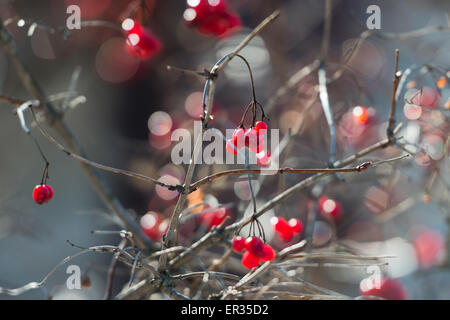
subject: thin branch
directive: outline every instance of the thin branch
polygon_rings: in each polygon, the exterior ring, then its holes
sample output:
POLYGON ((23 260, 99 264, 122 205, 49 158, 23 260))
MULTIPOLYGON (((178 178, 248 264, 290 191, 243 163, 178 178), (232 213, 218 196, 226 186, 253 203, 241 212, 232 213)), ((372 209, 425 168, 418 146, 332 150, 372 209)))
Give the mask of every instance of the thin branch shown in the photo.
POLYGON ((395 123, 395 119, 396 99, 396 95, 399 82, 402 76, 402 72, 398 70, 399 66, 399 51, 397 48, 395 51, 395 69, 393 83, 392 101, 390 110, 387 131, 387 135, 388 139, 392 139, 393 137, 393 131, 395 123))

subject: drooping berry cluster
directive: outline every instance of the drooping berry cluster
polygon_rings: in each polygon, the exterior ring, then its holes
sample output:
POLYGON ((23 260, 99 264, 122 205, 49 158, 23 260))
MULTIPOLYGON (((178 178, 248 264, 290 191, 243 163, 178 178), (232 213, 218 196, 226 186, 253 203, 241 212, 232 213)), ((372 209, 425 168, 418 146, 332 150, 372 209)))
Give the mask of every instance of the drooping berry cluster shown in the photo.
POLYGON ((271 223, 274 228, 275 231, 280 238, 285 242, 289 242, 293 239, 294 235, 299 234, 303 231, 303 225, 300 220, 293 218, 288 221, 290 222, 286 221, 283 217, 272 217, 271 219, 271 223))
POLYGON ((42 183, 42 184, 35 186, 34 190, 33 191, 33 198, 36 203, 41 204, 47 202, 52 199, 53 195, 54 194, 53 189, 50 185, 42 183))
POLYGON ((244 267, 248 269, 252 269, 258 267, 260 263, 273 260, 277 256, 274 250, 269 244, 265 244, 259 237, 253 236, 246 239, 240 236, 235 236, 232 241, 232 247, 234 251, 239 252, 244 252, 242 257, 241 262, 244 267))
POLYGON ((147 60, 160 51, 162 47, 161 43, 157 37, 148 29, 143 27, 140 23, 130 18, 126 18, 122 23, 122 28, 127 35, 127 45, 131 53, 143 60, 147 60))
POLYGON ((187 0, 187 7, 183 15, 186 24, 190 27, 194 27, 199 33, 220 38, 226 37, 239 30, 242 23, 238 15, 237 15, 229 9, 225 0, 187 0))
POLYGON ((326 196, 321 196, 318 201, 318 210, 319 212, 325 219, 330 220, 337 221, 341 218, 343 209, 341 205, 338 201, 331 199, 326 196))
POLYGON ((161 241, 162 235, 166 233, 168 229, 169 224, 169 220, 164 218, 162 215, 155 212, 149 212, 140 218, 140 224, 143 231, 151 240, 156 241, 161 241))
POLYGON ((232 138, 227 141, 226 149, 228 153, 236 155, 239 149, 240 151, 244 146, 249 148, 253 153, 260 154, 264 149, 264 136, 267 131, 268 125, 263 121, 257 121, 255 126, 246 130, 242 127, 235 130, 232 138))

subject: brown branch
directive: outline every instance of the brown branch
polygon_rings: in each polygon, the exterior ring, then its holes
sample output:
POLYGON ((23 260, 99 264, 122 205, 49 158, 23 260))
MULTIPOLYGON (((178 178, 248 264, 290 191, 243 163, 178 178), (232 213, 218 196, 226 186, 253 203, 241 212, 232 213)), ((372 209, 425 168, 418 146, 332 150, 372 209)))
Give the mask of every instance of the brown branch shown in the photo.
POLYGON ((396 99, 396 95, 399 82, 402 75, 401 71, 398 70, 399 64, 399 51, 397 48, 395 51, 395 70, 394 74, 393 85, 392 98, 390 111, 389 116, 387 131, 387 135, 388 139, 393 139, 393 135, 394 135, 393 131, 395 123, 395 119, 396 99))

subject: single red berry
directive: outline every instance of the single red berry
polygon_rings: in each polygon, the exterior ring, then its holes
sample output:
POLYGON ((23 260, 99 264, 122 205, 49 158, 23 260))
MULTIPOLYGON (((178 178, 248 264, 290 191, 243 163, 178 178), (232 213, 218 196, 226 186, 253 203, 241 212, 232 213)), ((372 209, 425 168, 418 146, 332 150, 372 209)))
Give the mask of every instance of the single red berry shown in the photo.
POLYGON ((130 52, 134 54, 143 60, 147 60, 160 51, 162 47, 161 43, 157 37, 148 29, 144 29, 141 33, 130 33, 127 38, 127 44, 130 50, 130 52))
POLYGON ((143 27, 136 21, 130 18, 126 18, 128 19, 123 20, 122 25, 121 24, 123 30, 128 34, 132 34, 134 33, 140 35, 141 35, 143 31, 143 27))
POLYGON ((244 238, 240 236, 235 236, 232 241, 232 248, 237 252, 242 252, 246 247, 246 242, 245 238, 244 238))
POLYGON ((298 233, 298 234, 302 232, 303 230, 303 226, 300 220, 293 218, 291 219, 290 219, 288 223, 290 227, 293 232, 294 233, 298 233))
POLYGON ((254 236, 246 239, 246 247, 249 252, 253 255, 257 257, 262 257, 264 244, 262 240, 259 238, 254 236))
POLYGON ((36 186, 33 191, 33 198, 36 203, 41 204, 42 204, 50 200, 53 196, 53 190, 50 186, 45 184, 41 184, 36 186))
POLYGON ((162 220, 162 218, 158 213, 154 212, 149 212, 140 218, 140 225, 143 232, 151 239, 155 241, 160 241, 162 236, 162 233, 159 227, 162 220))
POLYGON ((261 259, 257 256, 253 255, 250 251, 246 251, 243 255, 241 261, 242 265, 246 268, 248 269, 252 269, 258 267, 260 260, 261 259))
POLYGON ((245 129, 243 128, 239 128, 234 131, 232 140, 239 150, 245 145, 245 129))
POLYGON ((387 300, 403 300, 407 299, 407 294, 406 290, 403 286, 400 281, 390 278, 383 278, 377 283, 374 278, 366 278, 361 281, 360 286, 360 294, 366 296, 373 296, 380 297, 387 300))
POLYGON ((245 144, 251 151, 255 153, 259 153, 263 151, 264 149, 264 136, 258 134, 256 129, 254 128, 249 128, 245 133, 244 137, 245 139, 245 144))
POLYGON ((318 205, 318 209, 324 218, 331 219, 335 221, 339 220, 342 214, 342 206, 336 201, 332 199, 322 196, 323 197, 319 198, 318 205))
POLYGON ((260 258, 264 261, 269 261, 273 260, 276 256, 276 254, 274 250, 269 244, 265 244, 263 248, 263 256, 260 258))
POLYGON ((286 220, 284 218, 280 217, 272 217, 270 222, 273 226, 275 230, 283 241, 288 242, 292 240, 293 236, 293 232, 290 226, 286 220))
POLYGON ((264 151, 264 150, 262 151, 256 155, 257 160, 257 164, 261 167, 266 167, 270 166, 271 162, 271 153, 268 151, 264 151))
MULTIPOLYGON (((224 221, 226 217, 230 215, 228 210, 225 208, 218 208, 216 209, 212 209, 208 211, 206 211, 199 215, 199 219, 201 224, 208 229, 211 229, 212 227, 220 225, 224 221)), ((204 210, 207 210, 209 206, 205 206, 204 210)))
POLYGON ((362 106, 356 106, 355 108, 354 106, 352 113, 354 121, 358 124, 363 125, 368 123, 369 119, 369 113, 366 107, 362 106))
POLYGON ((255 128, 258 134, 265 134, 268 128, 267 124, 263 121, 258 121, 255 126, 255 128))

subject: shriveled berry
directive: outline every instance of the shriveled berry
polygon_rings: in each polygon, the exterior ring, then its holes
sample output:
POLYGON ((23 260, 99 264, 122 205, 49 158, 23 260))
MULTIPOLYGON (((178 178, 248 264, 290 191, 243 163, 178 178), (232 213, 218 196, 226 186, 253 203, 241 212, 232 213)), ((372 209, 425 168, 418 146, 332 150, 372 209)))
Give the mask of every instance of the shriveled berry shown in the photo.
POLYGON ((244 238, 240 236, 235 236, 232 241, 232 247, 234 251, 238 252, 242 252, 246 247, 246 242, 245 238, 244 238))
POLYGON ((269 244, 265 244, 263 248, 263 256, 260 258, 264 261, 269 261, 273 260, 276 256, 276 254, 274 250, 269 244))
POLYGON ((252 269, 258 267, 260 260, 260 258, 254 255, 249 251, 246 251, 243 255, 241 261, 242 265, 246 268, 248 269, 252 269))
POLYGON ((254 236, 246 239, 246 247, 248 251, 249 252, 253 255, 257 257, 262 257, 264 244, 262 240, 259 238, 254 236))
POLYGON ((290 219, 288 223, 291 229, 294 233, 301 233, 303 230, 303 226, 300 220, 293 218, 291 219, 290 219))

